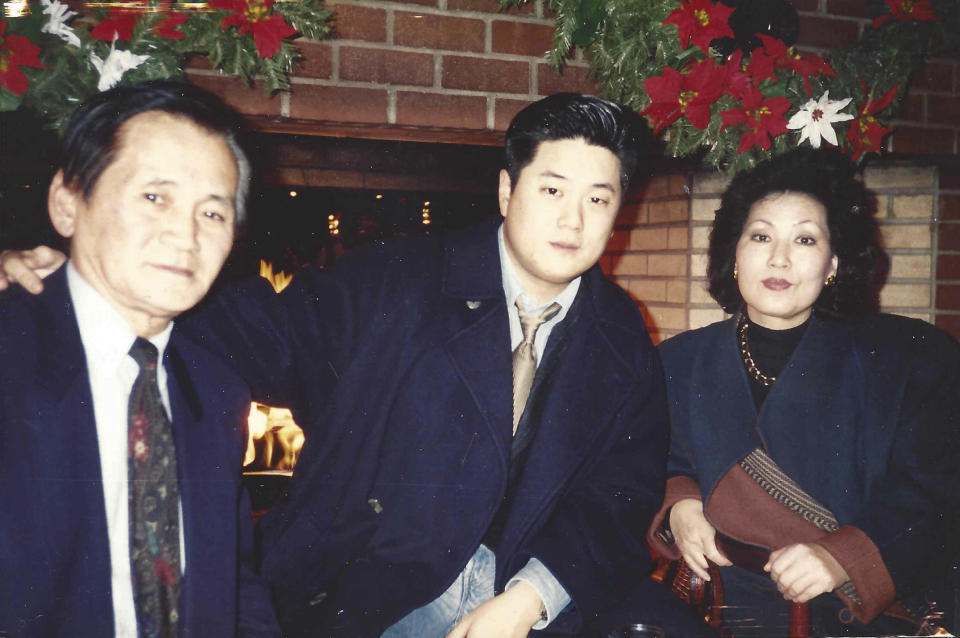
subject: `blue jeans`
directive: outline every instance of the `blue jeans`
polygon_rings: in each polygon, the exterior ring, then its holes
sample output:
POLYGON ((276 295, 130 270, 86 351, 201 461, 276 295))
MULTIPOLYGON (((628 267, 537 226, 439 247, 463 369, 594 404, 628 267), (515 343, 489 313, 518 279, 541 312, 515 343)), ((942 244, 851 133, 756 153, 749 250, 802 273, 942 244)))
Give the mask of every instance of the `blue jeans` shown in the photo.
POLYGON ((451 631, 464 616, 485 602, 493 598, 496 567, 494 552, 484 545, 480 545, 463 570, 445 592, 431 602, 411 612, 389 628, 382 634, 382 638, 441 638, 451 631))

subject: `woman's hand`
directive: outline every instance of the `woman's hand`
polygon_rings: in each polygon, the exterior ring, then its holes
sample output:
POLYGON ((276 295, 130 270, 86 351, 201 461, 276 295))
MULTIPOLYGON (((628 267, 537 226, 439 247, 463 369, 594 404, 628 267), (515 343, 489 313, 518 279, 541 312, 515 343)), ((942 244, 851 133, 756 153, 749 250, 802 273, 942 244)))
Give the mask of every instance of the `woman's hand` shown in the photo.
POLYGON ((31 250, 6 250, 0 253, 0 290, 7 288, 10 283, 18 283, 31 293, 38 294, 43 288, 41 279, 54 271, 61 266, 66 259, 66 255, 47 246, 40 246, 31 250))
POLYGON ((787 546, 772 552, 764 570, 768 572, 785 599, 797 603, 804 603, 823 593, 834 590, 849 579, 845 570, 827 550, 816 544, 799 543, 787 546))
POLYGON ((708 570, 708 559, 718 565, 727 566, 732 564, 717 548, 715 542, 716 530, 706 519, 703 513, 702 502, 698 499, 682 499, 671 507, 669 518, 670 528, 678 548, 689 567, 701 578, 706 581, 711 580, 708 570))

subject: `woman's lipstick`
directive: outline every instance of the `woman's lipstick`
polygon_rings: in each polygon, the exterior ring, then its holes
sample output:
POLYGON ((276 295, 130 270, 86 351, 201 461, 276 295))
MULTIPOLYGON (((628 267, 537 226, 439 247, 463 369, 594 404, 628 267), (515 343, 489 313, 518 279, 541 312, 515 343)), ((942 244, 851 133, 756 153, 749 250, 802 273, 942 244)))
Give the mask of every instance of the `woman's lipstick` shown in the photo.
POLYGON ((762 279, 762 284, 768 289, 772 290, 777 291, 785 290, 791 286, 790 282, 782 279, 772 278, 768 278, 763 280, 762 279))

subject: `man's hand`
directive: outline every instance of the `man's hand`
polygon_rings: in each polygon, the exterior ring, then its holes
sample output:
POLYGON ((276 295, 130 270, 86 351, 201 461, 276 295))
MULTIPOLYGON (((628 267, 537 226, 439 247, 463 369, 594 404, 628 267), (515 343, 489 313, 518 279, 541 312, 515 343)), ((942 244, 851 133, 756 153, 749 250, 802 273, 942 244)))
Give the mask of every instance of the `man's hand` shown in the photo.
POLYGON ((671 507, 669 518, 670 528, 676 541, 677 546, 689 567, 703 580, 711 581, 707 559, 721 566, 728 566, 732 564, 718 549, 715 542, 716 530, 704 517, 702 502, 698 499, 688 498, 679 501, 671 507))
POLYGON ((39 294, 43 289, 42 278, 52 273, 63 264, 66 259, 66 254, 45 246, 40 246, 30 250, 6 250, 0 253, 0 290, 6 289, 10 283, 18 283, 30 293, 39 294))
POLYGON ((542 600, 534 587, 524 581, 520 581, 505 592, 484 603, 468 614, 453 629, 446 638, 526 638, 533 626, 540 620, 542 600))
POLYGON ((786 600, 796 603, 804 603, 823 593, 834 590, 849 579, 845 570, 827 550, 816 544, 799 543, 787 546, 772 552, 769 560, 763 569, 769 573, 786 600))

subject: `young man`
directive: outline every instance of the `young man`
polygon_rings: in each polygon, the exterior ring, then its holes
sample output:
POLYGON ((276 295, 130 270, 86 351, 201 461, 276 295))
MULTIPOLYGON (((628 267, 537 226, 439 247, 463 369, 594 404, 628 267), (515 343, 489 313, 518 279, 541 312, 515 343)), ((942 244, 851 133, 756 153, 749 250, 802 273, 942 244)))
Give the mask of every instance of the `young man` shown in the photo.
POLYGON ((618 596, 650 566, 642 535, 662 497, 667 429, 660 365, 634 303, 595 266, 609 237, 636 158, 640 122, 631 112, 603 99, 565 93, 539 101, 517 115, 506 136, 507 169, 500 174, 499 199, 502 221, 457 232, 444 239, 418 238, 385 243, 345 256, 331 272, 306 270, 279 299, 262 282, 216 297, 210 321, 200 315, 192 326, 232 360, 263 401, 292 406, 308 437, 285 503, 264 521, 264 573, 273 584, 285 629, 293 636, 525 636, 532 627, 574 630, 618 596))
POLYGON ((635 114, 600 98, 562 93, 533 104, 517 114, 506 135, 506 168, 499 177, 500 220, 438 238, 407 238, 347 254, 331 271, 304 270, 281 296, 258 280, 221 294, 183 325, 231 360, 262 401, 291 407, 307 438, 285 502, 264 519, 264 573, 273 585, 285 630, 292 636, 523 637, 534 627, 573 633, 623 596, 651 566, 643 535, 663 496, 667 430, 662 372, 635 303, 597 267, 636 162, 641 126, 635 114))
POLYGON ((217 359, 174 329, 173 319, 205 296, 232 246, 235 222, 242 216, 249 168, 235 140, 233 116, 216 98, 187 84, 155 82, 100 93, 78 109, 65 132, 61 165, 49 189, 48 209, 55 229, 70 240, 71 261, 48 278, 37 298, 12 289, 0 295, 0 539, 0 635, 20 636, 217 637, 280 635, 267 590, 253 570, 250 508, 239 478, 245 442, 243 420, 249 405, 245 384, 217 359))

